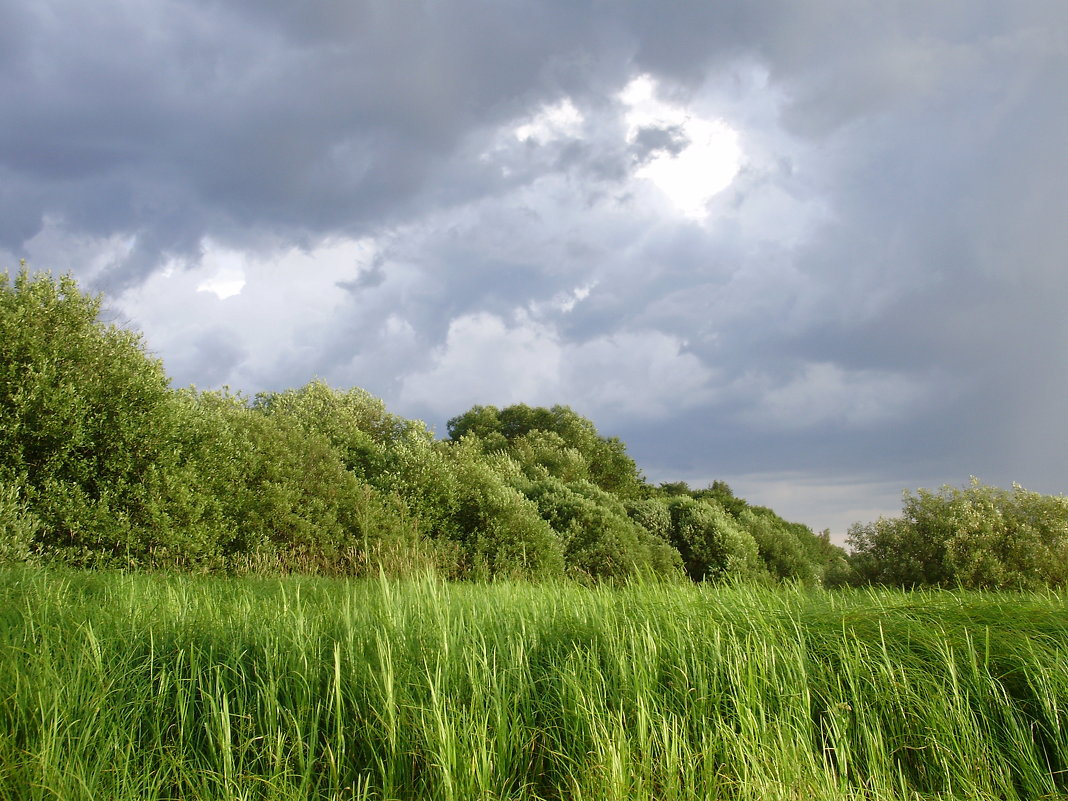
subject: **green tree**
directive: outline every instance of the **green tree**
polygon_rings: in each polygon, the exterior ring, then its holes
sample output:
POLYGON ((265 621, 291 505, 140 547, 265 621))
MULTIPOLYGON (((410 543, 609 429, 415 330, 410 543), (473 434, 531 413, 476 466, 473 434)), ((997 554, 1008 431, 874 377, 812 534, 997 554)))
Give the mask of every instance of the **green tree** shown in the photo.
POLYGON ((748 508, 747 502, 743 499, 736 496, 730 486, 724 481, 716 480, 705 489, 699 490, 693 493, 693 497, 700 499, 711 499, 718 503, 736 519, 740 518, 741 514, 748 508))
POLYGON ((488 453, 506 449, 508 445, 508 440, 503 433, 499 409, 495 406, 476 405, 463 414, 450 419, 447 423, 447 429, 451 440, 458 441, 469 436, 474 436, 478 438, 483 449, 488 453))
POLYGON ((796 534, 776 515, 765 509, 751 507, 743 510, 737 521, 753 538, 757 545, 759 554, 769 574, 778 579, 798 581, 808 584, 814 584, 820 581, 822 572, 820 565, 810 560, 796 534))
POLYGON ((568 570, 573 577, 588 580, 621 579, 641 573, 651 573, 653 569, 649 552, 639 527, 628 518, 618 500, 589 482, 565 483, 554 476, 533 482, 527 489, 527 494, 536 504, 541 514, 560 536, 564 544, 564 556, 568 570))
POLYGON ((404 419, 388 412, 383 401, 358 387, 343 391, 333 389, 321 381, 313 381, 299 389, 256 394, 251 408, 264 416, 288 418, 303 430, 324 436, 339 455, 346 468, 369 481, 385 470, 389 460, 388 450, 403 439, 406 433, 424 428, 421 423, 404 419))
POLYGON ((687 574, 695 581, 715 580, 727 578, 747 578, 760 573, 760 562, 756 542, 720 505, 712 501, 677 496, 670 499, 667 505, 671 518, 671 541, 680 554, 687 574))
POLYGON ((946 542, 946 562, 955 582, 967 587, 998 589, 1036 589, 1043 586, 1064 587, 1068 574, 1068 499, 1063 496, 1044 496, 1014 484, 1012 491, 986 486, 974 479, 967 489, 944 490, 942 495, 953 532, 946 542))
POLYGON ((81 293, 72 277, 32 274, 24 268, 13 278, 0 274, 0 462, 19 487, 21 502, 41 524, 35 537, 37 547, 108 552, 114 557, 133 558, 150 549, 155 534, 148 528, 154 521, 146 502, 168 460, 177 420, 168 380, 159 361, 148 355, 139 336, 101 320, 102 298, 81 293))
POLYGON ((41 527, 40 521, 29 508, 23 497, 24 491, 21 481, 7 471, 0 469, 0 565, 15 562, 26 562, 32 559, 37 534, 41 527))
POLYGON ((392 451, 393 461, 382 477, 383 487, 397 492, 406 502, 418 520, 422 532, 443 547, 455 546, 454 573, 457 577, 485 577, 493 575, 523 575, 542 578, 563 575, 562 545, 557 536, 541 517, 536 506, 513 486, 511 478, 501 471, 501 463, 485 459, 476 437, 458 443, 433 441, 428 432, 408 431, 392 451))
POLYGON ((589 481, 591 477, 589 463, 583 454, 576 448, 572 447, 556 432, 534 429, 513 439, 507 453, 531 480, 554 477, 568 483, 580 481, 589 481))
POLYGON ((861 581, 903 586, 962 586, 972 588, 1028 588, 1065 585, 1068 577, 1068 500, 1062 496, 1043 496, 1014 485, 1012 492, 984 485, 975 478, 966 488, 943 487, 938 493, 921 489, 915 494, 905 492, 902 515, 851 528, 848 542, 852 549, 851 560, 861 581))
POLYGON ((477 435, 486 451, 498 450, 535 431, 557 434, 567 447, 575 449, 587 462, 590 480, 598 486, 621 497, 635 497, 639 495, 644 482, 635 462, 627 455, 625 446, 619 438, 601 436, 592 422, 566 406, 556 405, 550 408, 517 404, 499 410, 492 406, 476 406, 467 412, 448 421, 447 427, 451 441, 457 441, 470 434, 477 435))
POLYGON ((674 578, 683 576, 683 565, 680 553, 671 543, 672 531, 671 515, 666 502, 658 498, 631 499, 625 500, 625 509, 628 516, 641 528, 643 541, 648 549, 652 570, 656 575, 674 578))

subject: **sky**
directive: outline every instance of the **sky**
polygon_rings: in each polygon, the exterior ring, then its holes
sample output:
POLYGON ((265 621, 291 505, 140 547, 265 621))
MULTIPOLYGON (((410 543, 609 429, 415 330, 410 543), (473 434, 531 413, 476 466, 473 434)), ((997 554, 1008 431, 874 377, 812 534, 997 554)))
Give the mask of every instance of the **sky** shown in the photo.
POLYGON ((1068 90, 1068 4, 1061 0, 677 0, 305 0, 0 0, 0 267, 72 272, 85 289, 105 293, 110 318, 140 331, 177 386, 277 391, 319 378, 338 388, 362 387, 444 435, 447 420, 476 404, 566 404, 624 442, 650 481, 728 482, 739 495, 842 540, 850 524, 900 512, 902 490, 982 481, 1058 494, 1068 491, 1068 90))

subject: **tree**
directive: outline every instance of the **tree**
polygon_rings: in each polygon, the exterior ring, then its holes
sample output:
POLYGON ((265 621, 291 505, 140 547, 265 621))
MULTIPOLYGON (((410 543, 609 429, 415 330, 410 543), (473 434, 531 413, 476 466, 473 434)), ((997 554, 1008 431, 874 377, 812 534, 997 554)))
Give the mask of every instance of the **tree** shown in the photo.
POLYGON ((399 417, 387 411, 384 402, 362 389, 354 388, 345 391, 335 390, 321 381, 313 381, 299 389, 289 389, 282 392, 260 393, 255 396, 251 406, 254 411, 269 417, 289 419, 306 432, 314 432, 325 437, 339 454, 346 468, 369 481, 386 468, 389 458, 386 452, 408 433, 424 428, 421 423, 399 417))
POLYGON ((782 519, 765 509, 751 507, 743 510, 738 520, 741 525, 753 538, 757 545, 759 554, 768 572, 777 579, 798 581, 808 584, 818 583, 822 573, 821 566, 810 560, 797 536, 782 519))
POLYGON ((736 496, 730 486, 724 481, 716 480, 705 489, 694 492, 693 497, 700 499, 710 499, 714 500, 733 516, 737 519, 741 516, 742 512, 748 508, 747 502, 743 499, 736 496))
POLYGON ((671 542, 679 552, 688 575, 695 581, 751 577, 759 572, 760 562, 756 543, 720 505, 711 501, 678 496, 670 499, 667 504, 671 519, 671 542))
POLYGON ((20 502, 40 523, 35 539, 38 547, 110 552, 115 557, 144 552, 154 539, 150 501, 161 472, 174 462, 171 447, 178 421, 169 382, 159 361, 150 357, 138 335, 101 321, 102 298, 83 294, 69 274, 56 279, 46 273, 31 274, 24 266, 12 282, 7 273, 0 274, 0 462, 12 482, 19 487, 20 502))
MULTIPOLYGON (((541 514, 563 540, 566 565, 571 575, 588 580, 621 579, 643 573, 655 573, 653 554, 649 546, 653 541, 629 518, 618 499, 589 482, 565 483, 556 477, 546 477, 527 486, 526 494, 536 503, 541 514)), ((663 554, 656 553, 656 565, 663 567, 663 554)))
POLYGON ((548 578, 563 575, 562 546, 557 536, 541 517, 536 506, 511 484, 509 478, 479 450, 477 438, 466 439, 460 443, 436 442, 428 435, 409 432, 391 452, 393 461, 382 477, 380 487, 399 493, 418 520, 421 532, 444 548, 455 547, 454 573, 458 577, 482 577, 502 575, 548 578))
POLYGON ((467 412, 448 421, 447 427, 451 441, 457 441, 471 434, 478 436, 486 453, 512 446, 517 440, 535 431, 546 432, 558 435, 565 446, 574 449, 586 460, 591 481, 603 489, 622 497, 637 497, 644 482, 635 462, 627 455, 625 446, 619 438, 601 436, 592 422, 566 406, 556 405, 550 408, 516 404, 500 410, 492 406, 476 406, 467 412))
POLYGON ((528 478, 534 480, 550 477, 558 478, 567 483, 590 480, 590 466, 583 454, 577 449, 568 445, 562 437, 554 432, 537 429, 533 429, 513 439, 507 453, 521 468, 528 478))
POLYGON ((938 493, 922 489, 915 494, 905 492, 902 516, 851 527, 848 542, 853 552, 850 558, 861 580, 901 586, 927 585, 1017 589, 1064 585, 1068 580, 1068 500, 1063 496, 1044 496, 1015 485, 1012 491, 986 486, 974 478, 966 488, 943 487, 938 493))
POLYGON ((478 438, 484 450, 488 453, 507 448, 508 440, 503 433, 499 409, 495 406, 476 405, 463 414, 452 418, 447 423, 447 430, 452 441, 458 441, 469 436, 474 436, 478 438))

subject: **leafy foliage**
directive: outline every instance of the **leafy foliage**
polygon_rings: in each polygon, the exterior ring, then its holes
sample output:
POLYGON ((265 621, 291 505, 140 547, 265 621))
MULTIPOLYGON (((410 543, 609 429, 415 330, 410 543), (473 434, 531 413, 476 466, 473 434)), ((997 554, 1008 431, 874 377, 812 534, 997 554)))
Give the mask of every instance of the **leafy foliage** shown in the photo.
POLYGON ((523 577, 615 582, 639 575, 704 582, 744 578, 829 586, 854 582, 1017 589, 1068 585, 1068 499, 980 485, 906 495, 902 516, 852 528, 852 557, 821 535, 739 498, 722 480, 697 490, 682 482, 649 486, 619 439, 601 435, 591 421, 565 406, 476 406, 448 422, 448 440, 437 440, 422 422, 392 415, 381 400, 361 389, 335 390, 322 382, 254 396, 172 389, 160 362, 147 352, 140 336, 103 320, 103 298, 81 293, 73 279, 22 270, 14 278, 0 273, 0 562, 53 561, 69 564, 218 570, 269 570, 356 574, 385 570, 397 576, 430 568, 455 578, 523 577))
POLYGON ((687 574, 695 581, 733 577, 752 577, 757 573, 758 551, 755 540, 717 503, 679 496, 671 499, 667 505, 671 521, 671 541, 681 555, 687 574))
POLYGON ((99 322, 103 300, 82 294, 71 277, 34 276, 24 269, 11 281, 7 274, 0 275, 0 430, 0 449, 6 474, 15 476, 21 499, 41 524, 34 540, 42 547, 112 556, 143 551, 151 543, 141 523, 153 517, 152 502, 159 466, 172 460, 170 445, 176 426, 175 403, 161 364, 147 355, 137 334, 99 322))
POLYGON ((1044 586, 1061 587, 1068 583, 1068 497, 1044 496, 1015 485, 1011 491, 987 486, 974 478, 966 488, 943 487, 938 493, 920 489, 916 494, 905 493, 902 515, 851 528, 849 541, 854 551, 853 562, 860 579, 874 583, 903 586, 931 585, 989 589, 1026 589, 1044 586))
MULTIPOLYGON (((847 584, 854 575, 844 550, 830 542, 829 534, 816 535, 805 525, 786 521, 769 508, 751 505, 737 496, 726 482, 716 481, 704 489, 693 490, 685 481, 662 483, 652 492, 654 499, 663 501, 679 510, 692 508, 684 502, 688 500, 708 505, 727 514, 756 544, 759 561, 754 576, 770 580, 833 585, 847 584)), ((669 537, 684 555, 693 547, 686 542, 694 536, 688 522, 685 527, 669 537)), ((704 563, 699 558, 692 569, 700 574, 704 563)), ((707 551, 709 546, 699 545, 697 552, 707 551)), ((718 574, 722 569, 716 568, 713 573, 718 574)), ((648 510, 637 514, 648 515, 648 510)), ((718 557, 712 556, 713 565, 718 557)), ((750 565, 746 570, 753 573, 750 565)))
POLYGON ((0 474, 0 563, 22 562, 30 560, 33 542, 41 524, 23 499, 24 490, 20 482, 16 479, 0 474))
POLYGON ((449 420, 447 425, 450 439, 456 441, 474 433, 487 451, 517 446, 520 451, 533 445, 529 437, 534 432, 541 432, 540 444, 546 446, 545 434, 555 434, 561 447, 571 448, 585 459, 590 480, 598 486, 621 497, 635 497, 640 494, 643 481, 636 464, 626 453, 625 445, 616 437, 601 437, 592 422, 565 406, 558 405, 548 408, 516 404, 500 410, 493 406, 476 406, 464 414, 449 420))

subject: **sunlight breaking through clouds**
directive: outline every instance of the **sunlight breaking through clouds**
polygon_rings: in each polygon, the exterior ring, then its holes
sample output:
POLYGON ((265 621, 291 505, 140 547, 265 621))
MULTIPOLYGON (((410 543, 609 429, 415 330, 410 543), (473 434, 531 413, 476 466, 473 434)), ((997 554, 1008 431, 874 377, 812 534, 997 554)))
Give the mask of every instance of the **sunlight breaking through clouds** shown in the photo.
POLYGON ((695 115, 685 108, 662 101, 656 95, 657 84, 650 75, 641 75, 630 82, 618 97, 626 105, 627 142, 644 150, 644 159, 634 176, 648 180, 667 196, 683 216, 699 220, 705 218, 707 202, 716 194, 728 187, 740 170, 742 155, 737 132, 721 121, 706 119, 695 115))

